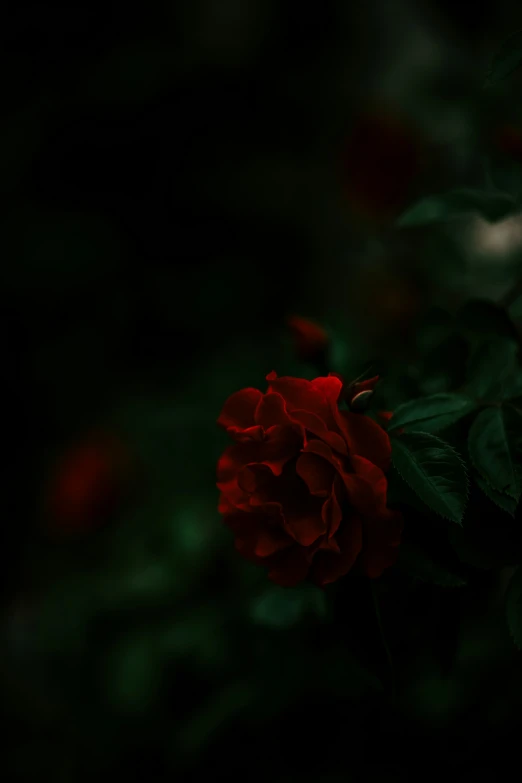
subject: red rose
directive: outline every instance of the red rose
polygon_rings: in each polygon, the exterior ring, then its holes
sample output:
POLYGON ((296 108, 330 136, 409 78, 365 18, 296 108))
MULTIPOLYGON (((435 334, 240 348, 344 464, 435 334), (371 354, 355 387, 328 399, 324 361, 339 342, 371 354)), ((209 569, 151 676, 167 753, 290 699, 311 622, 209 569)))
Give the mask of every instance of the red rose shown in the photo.
POLYGON ((294 340, 296 353, 301 360, 308 361, 320 360, 324 355, 329 345, 330 339, 328 334, 324 328, 305 318, 297 316, 293 316, 288 319, 288 325, 294 340))
POLYGON ((117 439, 109 436, 96 436, 73 448, 63 456, 57 467, 49 488, 48 502, 53 526, 62 530, 77 531, 87 531, 101 526, 106 523, 117 507, 121 498, 129 467, 129 457, 125 448, 117 439))
POLYGON ((269 373, 267 394, 252 388, 242 389, 227 400, 217 422, 237 441, 225 450, 218 463, 219 511, 236 536, 236 547, 243 556, 268 568, 270 578, 279 585, 290 586, 308 578, 320 586, 335 581, 350 570, 357 561, 368 576, 376 577, 395 561, 402 527, 401 515, 386 507, 387 481, 385 474, 390 462, 391 448, 388 435, 377 423, 362 414, 338 410, 343 381, 336 375, 308 380, 288 377, 278 378, 275 373, 269 373))

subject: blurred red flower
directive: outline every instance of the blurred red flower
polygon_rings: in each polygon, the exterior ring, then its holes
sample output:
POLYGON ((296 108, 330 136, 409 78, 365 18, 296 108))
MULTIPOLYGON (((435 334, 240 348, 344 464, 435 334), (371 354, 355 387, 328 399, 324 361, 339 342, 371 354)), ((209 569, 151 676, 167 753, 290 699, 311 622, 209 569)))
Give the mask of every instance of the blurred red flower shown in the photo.
POLYGON ((292 316, 288 318, 288 325, 294 341, 296 353, 302 361, 314 362, 323 358, 328 348, 330 340, 328 333, 324 328, 305 318, 298 316, 292 316))
POLYGON ((492 134, 494 147, 500 152, 518 162, 522 162, 522 128, 515 125, 507 123, 507 124, 495 127, 492 134))
POLYGON ((341 172, 344 192, 352 209, 358 216, 377 221, 392 219, 400 213, 412 196, 412 188, 423 168, 423 144, 420 136, 409 121, 403 118, 396 112, 380 108, 364 112, 356 119, 342 151, 341 172))
POLYGON ((395 561, 402 527, 401 515, 387 508, 387 480, 385 475, 390 463, 391 448, 388 435, 378 424, 363 414, 340 410, 338 404, 343 384, 338 376, 319 377, 312 381, 289 377, 278 378, 273 371, 267 377, 269 390, 264 394, 253 387, 238 391, 227 400, 217 421, 237 441, 225 450, 217 465, 217 485, 221 492, 219 507, 225 523, 235 534, 237 550, 245 557, 268 568, 270 578, 280 585, 291 586, 307 578, 321 586, 334 581, 349 571, 357 562, 368 576, 376 577, 395 561))
POLYGON ((57 465, 49 487, 49 508, 53 527, 65 531, 87 531, 104 525, 116 510, 121 499, 128 474, 130 459, 125 446, 117 439, 110 436, 95 436, 83 443, 75 446, 65 453, 57 465))

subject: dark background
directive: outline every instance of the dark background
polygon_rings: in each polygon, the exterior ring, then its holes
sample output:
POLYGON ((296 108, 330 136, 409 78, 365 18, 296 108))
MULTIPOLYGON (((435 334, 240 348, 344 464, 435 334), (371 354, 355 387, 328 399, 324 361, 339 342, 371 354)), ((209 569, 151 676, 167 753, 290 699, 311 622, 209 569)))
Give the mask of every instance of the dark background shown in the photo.
POLYGON ((451 307, 473 294, 497 299, 513 284, 513 260, 522 244, 518 217, 492 227, 475 217, 438 232, 394 230, 393 219, 418 196, 483 181, 483 156, 494 150, 495 129, 521 121, 519 82, 492 98, 481 90, 493 51, 522 21, 520 4, 503 0, 485 3, 327 0, 315 5, 271 0, 192 0, 120 6, 109 2, 21 3, 4 12, 1 25, 0 248, 2 262, 5 473, 1 554, 4 581, 0 672, 7 747, 0 765, 7 781, 82 781, 109 774, 128 780, 191 780, 206 775, 256 781, 419 780, 438 774, 494 778, 517 751, 513 735, 522 700, 521 667, 498 610, 503 588, 488 572, 464 598, 422 585, 399 604, 386 600, 399 575, 382 582, 383 621, 395 662, 400 704, 389 706, 387 663, 366 584, 350 577, 324 594, 274 591, 261 571, 240 561, 216 511, 215 462, 226 440, 214 424, 227 395, 244 386, 263 386, 268 371, 307 376, 313 371, 296 357, 285 321, 293 313, 318 319, 336 335, 332 369, 345 371, 375 358, 413 363, 416 321, 433 303, 451 307), (459 604, 463 613, 451 621, 448 607, 459 604))

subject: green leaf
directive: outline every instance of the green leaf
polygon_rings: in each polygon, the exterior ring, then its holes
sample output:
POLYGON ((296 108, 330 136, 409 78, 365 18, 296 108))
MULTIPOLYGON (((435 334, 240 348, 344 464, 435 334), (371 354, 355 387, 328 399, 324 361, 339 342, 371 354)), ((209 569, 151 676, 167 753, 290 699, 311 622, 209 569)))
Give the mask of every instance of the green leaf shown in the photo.
POLYGON ((517 500, 504 493, 499 492, 495 489, 479 474, 475 472, 474 477, 475 482, 488 498, 500 508, 509 514, 514 517, 516 506, 517 508, 517 500))
POLYGON ((425 225, 442 222, 472 213, 479 213, 487 220, 491 222, 497 221, 509 214, 515 208, 515 202, 508 194, 468 189, 457 189, 443 194, 435 195, 424 198, 408 209, 397 221, 397 225, 401 227, 407 227, 425 225))
POLYGON ((522 396, 522 368, 517 365, 512 376, 505 381, 502 396, 503 400, 512 400, 522 396))
POLYGON ((389 423, 389 430, 400 428, 421 430, 429 433, 436 432, 456 422, 474 409, 475 402, 465 395, 448 393, 438 393, 429 396, 409 401, 398 407, 389 423))
POLYGON ((522 318, 522 293, 509 305, 508 310, 509 315, 511 318, 518 319, 522 318))
POLYGON ((519 67, 522 63, 522 31, 518 31, 505 40, 498 51, 495 55, 485 81, 485 86, 490 86, 503 80, 519 67))
POLYGON ((507 410, 499 406, 487 408, 479 414, 471 426, 468 439, 468 448, 471 461, 476 469, 492 488, 499 492, 507 494, 518 500, 522 490, 520 466, 520 423, 507 410))
POLYGON ((503 396, 504 390, 512 387, 516 372, 518 347, 515 341, 507 338, 490 336, 477 344, 471 355, 468 366, 468 381, 466 385, 469 392, 480 399, 494 400, 503 396))
POLYGON ((468 484, 466 468, 460 456, 449 444, 432 434, 421 432, 413 432, 397 437, 392 437, 392 459, 395 467, 404 479, 429 508, 441 516, 461 525, 467 500, 468 484))
POLYGON ((107 696, 112 703, 119 708, 129 712, 139 712, 149 707, 154 698, 160 683, 161 675, 156 646, 156 639, 151 639, 149 635, 143 634, 127 638, 123 640, 109 652, 106 662, 107 670, 107 696))
POLYGON ((506 617, 511 635, 518 649, 522 650, 522 566, 518 566, 510 582, 506 597, 506 617))
POLYGON ((429 584, 434 584, 443 587, 459 587, 466 585, 466 580, 456 574, 450 572, 443 566, 435 561, 430 555, 411 543, 407 544, 404 543, 400 546, 397 566, 416 579, 429 584))
POLYGON ((295 588, 283 588, 275 586, 269 588, 259 596, 252 604, 250 614, 253 621, 257 624, 275 628, 285 628, 297 624, 306 614, 313 614, 320 617, 326 613, 326 605, 325 592, 311 585, 302 585, 295 588))
POLYGON ((422 516, 427 516, 432 513, 428 507, 411 488, 409 484, 405 481, 392 464, 387 474, 388 483, 387 498, 387 504, 390 506, 407 506, 415 510, 422 516))

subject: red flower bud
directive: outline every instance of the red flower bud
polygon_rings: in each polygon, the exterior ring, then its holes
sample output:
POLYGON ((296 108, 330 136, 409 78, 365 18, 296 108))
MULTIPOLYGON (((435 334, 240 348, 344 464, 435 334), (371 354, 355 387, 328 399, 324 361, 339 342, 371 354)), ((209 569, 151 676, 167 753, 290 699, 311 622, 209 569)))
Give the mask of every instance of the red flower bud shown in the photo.
POLYGON ((364 397, 359 398, 359 403, 355 403, 360 405, 363 401, 367 402, 374 390, 376 385, 379 380, 379 376, 375 376, 364 381, 355 381, 349 384, 343 394, 343 397, 351 409, 355 400, 359 395, 364 394, 364 397))
POLYGON ((313 322, 305 318, 298 316, 291 316, 288 320, 288 325, 294 340, 296 352, 300 360, 313 362, 324 357, 324 355, 329 345, 330 339, 328 334, 324 328, 313 322))
POLYGON ((65 531, 86 531, 101 527, 107 523, 116 510, 122 497, 125 484, 129 476, 130 458, 123 444, 113 437, 102 436, 93 438, 67 452, 57 466, 49 487, 48 504, 53 528, 65 531))
POLYGON ((421 139, 409 121, 398 116, 397 112, 380 108, 360 115, 354 124, 345 145, 342 164, 344 190, 351 207, 359 216, 368 218, 373 221, 388 220, 399 214, 411 197, 412 189, 423 167, 421 139))
POLYGON ((370 400, 373 395, 373 390, 366 390, 359 392, 352 397, 350 404, 350 410, 356 412, 360 412, 365 411, 367 407, 370 400))

